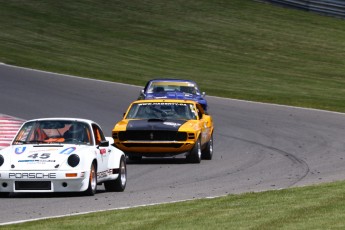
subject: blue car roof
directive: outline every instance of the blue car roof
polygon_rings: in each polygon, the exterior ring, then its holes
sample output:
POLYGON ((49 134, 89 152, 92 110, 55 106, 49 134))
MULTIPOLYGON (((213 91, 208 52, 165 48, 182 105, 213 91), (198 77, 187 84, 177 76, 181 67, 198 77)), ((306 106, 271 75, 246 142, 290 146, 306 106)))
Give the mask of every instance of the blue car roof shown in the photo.
POLYGON ((181 79, 171 79, 164 78, 160 79, 152 79, 148 81, 150 82, 161 81, 165 81, 178 82, 182 82, 180 81, 195 83, 195 82, 191 80, 181 79))
MULTIPOLYGON (((196 82, 192 80, 181 79, 167 78, 155 78, 157 79, 152 79, 147 82, 144 88, 144 91, 147 92, 147 89, 152 82, 183 82, 190 83, 196 86, 197 88, 198 94, 192 94, 194 95, 193 98, 187 98, 196 101, 202 104, 205 110, 207 109, 207 102, 202 96, 199 91, 199 89, 197 86, 196 82)), ((154 98, 154 93, 152 93, 151 94, 154 98)), ((182 98, 180 99, 184 99, 186 98, 182 98)), ((161 95, 160 95, 161 97, 163 96, 161 95)), ((145 97, 146 99, 146 96, 145 97)))

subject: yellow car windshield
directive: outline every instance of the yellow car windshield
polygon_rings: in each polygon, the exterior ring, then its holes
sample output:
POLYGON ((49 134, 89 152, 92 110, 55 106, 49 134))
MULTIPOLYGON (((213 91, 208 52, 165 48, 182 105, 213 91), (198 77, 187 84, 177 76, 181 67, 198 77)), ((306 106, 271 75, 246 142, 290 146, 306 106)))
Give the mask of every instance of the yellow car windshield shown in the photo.
POLYGON ((126 119, 164 119, 162 120, 171 119, 180 119, 187 120, 196 119, 196 115, 191 108, 192 108, 192 104, 184 103, 170 103, 158 102, 156 103, 141 103, 133 104, 128 113, 126 119))

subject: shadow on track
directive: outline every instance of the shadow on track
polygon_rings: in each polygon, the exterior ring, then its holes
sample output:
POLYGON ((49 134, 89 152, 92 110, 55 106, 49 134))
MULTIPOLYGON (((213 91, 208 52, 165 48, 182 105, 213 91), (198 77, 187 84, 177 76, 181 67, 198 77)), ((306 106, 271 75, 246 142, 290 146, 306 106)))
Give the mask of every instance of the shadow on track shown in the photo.
POLYGON ((173 157, 161 158, 146 158, 144 157, 140 160, 131 160, 127 159, 127 164, 132 165, 152 164, 165 164, 163 165, 172 164, 189 164, 186 160, 185 158, 177 158, 173 157))

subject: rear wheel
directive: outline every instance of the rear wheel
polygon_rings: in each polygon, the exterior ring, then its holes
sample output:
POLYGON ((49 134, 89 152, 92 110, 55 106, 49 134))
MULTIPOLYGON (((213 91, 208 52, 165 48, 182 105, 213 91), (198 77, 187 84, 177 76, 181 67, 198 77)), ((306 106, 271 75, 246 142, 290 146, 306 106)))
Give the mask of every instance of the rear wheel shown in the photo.
POLYGON ((89 183, 88 188, 85 192, 84 191, 85 195, 91 196, 95 195, 95 194, 97 190, 97 169, 95 165, 95 163, 92 163, 90 170, 89 183))
POLYGON ((186 157, 187 162, 192 163, 200 163, 201 161, 201 144, 200 139, 198 139, 193 148, 188 154, 186 157))
POLYGON ((125 157, 123 156, 122 156, 120 161, 119 172, 117 179, 109 181, 104 182, 105 189, 108 191, 115 192, 121 192, 125 190, 127 179, 127 173, 125 157))
POLYGON ((213 134, 211 134, 211 138, 210 139, 207 143, 205 148, 202 152, 202 159, 211 160, 213 155, 213 134))

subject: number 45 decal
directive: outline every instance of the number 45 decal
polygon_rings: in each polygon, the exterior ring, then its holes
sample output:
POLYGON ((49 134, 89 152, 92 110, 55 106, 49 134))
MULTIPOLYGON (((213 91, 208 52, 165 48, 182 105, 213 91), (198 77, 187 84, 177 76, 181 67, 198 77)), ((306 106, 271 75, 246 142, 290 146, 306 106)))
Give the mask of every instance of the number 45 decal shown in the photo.
POLYGON ((46 159, 50 157, 50 153, 45 153, 39 154, 38 153, 30 155, 27 157, 35 159, 38 158, 42 159, 46 159))

